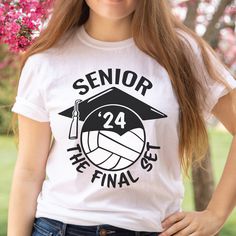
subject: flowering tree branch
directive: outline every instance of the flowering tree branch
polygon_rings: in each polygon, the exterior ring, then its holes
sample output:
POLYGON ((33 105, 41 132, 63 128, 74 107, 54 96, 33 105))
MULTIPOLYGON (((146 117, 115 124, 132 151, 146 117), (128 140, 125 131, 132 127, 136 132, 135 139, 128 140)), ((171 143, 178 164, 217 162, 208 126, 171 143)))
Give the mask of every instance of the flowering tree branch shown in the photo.
POLYGON ((48 18, 53 0, 2 0, 0 3, 0 43, 4 43, 7 44, 12 52, 17 52, 25 50, 26 48, 34 42, 37 33, 39 32, 43 22, 48 18))
POLYGON ((198 14, 198 9, 200 2, 201 1, 197 1, 193 0, 194 1, 189 1, 186 3, 187 5, 188 10, 187 13, 186 17, 184 21, 184 24, 190 28, 190 29, 195 30, 196 23, 196 19, 198 14))
POLYGON ((219 5, 212 18, 208 25, 207 29, 203 36, 208 42, 211 42, 216 35, 215 34, 216 30, 217 32, 217 27, 215 27, 219 20, 222 16, 224 14, 225 10, 234 0, 222 0, 219 5))

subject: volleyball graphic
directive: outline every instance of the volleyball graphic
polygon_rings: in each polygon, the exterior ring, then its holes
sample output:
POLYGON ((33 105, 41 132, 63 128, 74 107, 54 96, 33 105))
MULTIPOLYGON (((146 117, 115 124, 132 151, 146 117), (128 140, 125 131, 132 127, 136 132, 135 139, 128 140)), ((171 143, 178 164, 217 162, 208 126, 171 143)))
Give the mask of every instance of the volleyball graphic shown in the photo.
POLYGON ((144 127, 142 121, 147 120, 160 119, 168 116, 153 107, 115 87, 112 87, 84 100, 76 99, 74 105, 58 114, 71 118, 71 123, 69 129, 69 133, 68 138, 72 140, 79 140, 84 154, 92 164, 101 169, 111 171, 117 171, 125 169, 134 164, 141 156, 145 146, 146 140, 146 136, 144 127))
POLYGON ((101 107, 90 114, 86 120, 82 129, 81 140, 82 147, 88 159, 96 166, 105 170, 115 171, 127 168, 135 162, 140 156, 144 147, 145 141, 145 132, 142 123, 137 115, 132 111, 125 107, 118 105, 109 105, 101 107), (96 123, 96 128, 92 126, 96 123))
POLYGON ((139 156, 142 150, 143 145, 144 141, 144 134, 142 129, 135 129, 128 132, 121 136, 120 136, 113 132, 109 131, 96 131, 84 132, 82 135, 82 143, 85 152, 89 159, 96 165, 103 169, 116 170, 126 168, 132 164, 139 156), (135 133, 141 133, 141 138, 135 133), (127 142, 129 144, 127 147, 127 142))

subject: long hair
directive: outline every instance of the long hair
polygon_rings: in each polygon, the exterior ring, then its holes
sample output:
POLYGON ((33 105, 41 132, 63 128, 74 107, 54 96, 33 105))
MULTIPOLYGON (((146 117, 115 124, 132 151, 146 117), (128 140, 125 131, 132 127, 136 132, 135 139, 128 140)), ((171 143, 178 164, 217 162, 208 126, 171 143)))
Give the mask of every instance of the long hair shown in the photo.
MULTIPOLYGON (((203 61, 202 66, 204 65, 210 77, 215 80, 225 84, 220 74, 215 70, 207 53, 206 49, 209 49, 212 54, 218 57, 208 43, 201 38, 193 31, 188 28, 172 14, 168 1, 164 0, 142 0, 137 2, 137 7, 132 16, 132 34, 136 45, 141 50, 153 58, 166 69, 170 78, 174 92, 179 104, 179 125, 178 129, 179 139, 179 153, 181 165, 186 174, 193 161, 201 159, 206 154, 208 147, 208 137, 205 122, 203 116, 202 107, 206 94, 206 89, 203 88, 198 77, 200 73, 203 76, 199 69, 201 65, 194 51, 188 43, 181 36, 176 29, 182 30, 182 32, 188 33, 197 43, 201 51, 203 61)), ((62 36, 85 23, 89 17, 89 8, 84 0, 55 0, 53 8, 53 12, 48 24, 34 43, 27 49, 22 58, 20 70, 22 70, 25 62, 29 56, 43 51, 55 46, 62 36)), ((226 69, 228 68, 222 64, 226 69)))

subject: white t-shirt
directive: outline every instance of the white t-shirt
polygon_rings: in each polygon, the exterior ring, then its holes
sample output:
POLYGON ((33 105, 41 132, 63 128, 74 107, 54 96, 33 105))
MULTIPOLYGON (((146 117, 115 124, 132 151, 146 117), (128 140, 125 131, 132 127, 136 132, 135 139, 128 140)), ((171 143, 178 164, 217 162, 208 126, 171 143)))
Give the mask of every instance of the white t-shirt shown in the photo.
MULTIPOLYGON (((55 140, 49 154, 46 169, 47 178, 44 180, 42 190, 37 199, 37 206, 36 217, 47 217, 71 224, 88 225, 107 224, 138 231, 162 231, 161 221, 170 214, 181 210, 181 204, 184 193, 178 154, 178 135, 177 131, 179 106, 166 70, 152 58, 138 49, 132 38, 116 42, 107 42, 97 40, 89 36, 82 25, 76 32, 61 48, 51 48, 43 52, 30 56, 26 62, 20 78, 17 96, 12 111, 23 115, 39 122, 49 122, 55 140)), ((211 84, 206 102, 208 106, 205 112, 209 114, 217 100, 227 92, 225 87, 209 78, 211 84)), ((235 88, 236 82, 231 75, 216 64, 216 69, 222 69, 226 80, 235 88)))

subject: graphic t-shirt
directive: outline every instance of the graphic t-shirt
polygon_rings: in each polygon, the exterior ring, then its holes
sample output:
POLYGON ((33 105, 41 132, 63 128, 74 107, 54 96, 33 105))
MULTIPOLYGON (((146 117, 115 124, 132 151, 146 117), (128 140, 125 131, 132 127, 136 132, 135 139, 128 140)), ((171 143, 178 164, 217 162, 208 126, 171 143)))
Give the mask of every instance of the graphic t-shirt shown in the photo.
MULTIPOLYGON (((59 48, 51 48, 43 52, 30 56, 27 60, 20 77, 18 91, 12 111, 23 115, 39 122, 49 122, 54 140, 48 159, 46 167, 46 177, 37 200, 37 206, 36 217, 46 217, 62 221, 69 224, 88 225, 107 224, 138 231, 162 231, 161 222, 165 217, 180 210, 184 192, 181 174, 178 152, 178 124, 179 106, 170 81, 167 71, 155 60, 141 51, 135 44, 132 38, 115 42, 107 42, 93 39, 82 26, 76 30, 74 35, 59 48)), ((228 92, 222 84, 215 82, 209 77, 209 86, 206 101, 205 115, 208 116, 220 97, 228 92)), ((236 82, 231 75, 222 66, 215 64, 216 68, 225 74, 225 78, 232 87, 236 88, 236 82)), ((186 35, 195 50, 197 56, 198 49, 193 39, 186 35)))

